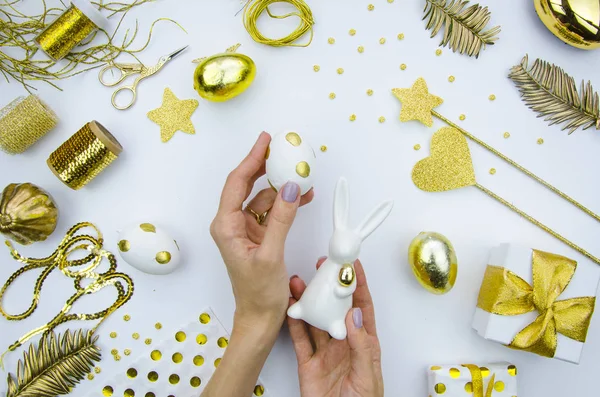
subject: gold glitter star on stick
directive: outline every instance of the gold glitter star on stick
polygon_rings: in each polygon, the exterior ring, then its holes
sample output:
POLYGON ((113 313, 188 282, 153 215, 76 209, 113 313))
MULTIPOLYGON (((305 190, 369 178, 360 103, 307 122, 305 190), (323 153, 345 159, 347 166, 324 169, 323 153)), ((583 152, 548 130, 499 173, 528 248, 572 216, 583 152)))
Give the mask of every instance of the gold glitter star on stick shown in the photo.
POLYGON ((161 107, 148 112, 148 118, 157 124, 161 127, 161 140, 165 142, 169 141, 178 130, 188 134, 195 134, 195 128, 190 118, 200 104, 196 99, 179 100, 169 88, 165 88, 163 96, 163 102, 161 107))
POLYGON ((393 94, 401 101, 402 105, 400 120, 404 122, 413 120, 417 120, 429 127, 433 126, 432 110, 443 103, 443 99, 429 93, 426 82, 423 78, 419 78, 411 88, 396 88, 392 89, 393 94))

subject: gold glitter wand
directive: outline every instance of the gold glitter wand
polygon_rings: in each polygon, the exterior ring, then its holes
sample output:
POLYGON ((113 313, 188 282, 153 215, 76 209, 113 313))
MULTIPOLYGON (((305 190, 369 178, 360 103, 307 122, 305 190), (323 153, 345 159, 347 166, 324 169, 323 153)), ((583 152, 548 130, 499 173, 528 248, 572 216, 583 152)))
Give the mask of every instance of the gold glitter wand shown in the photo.
POLYGON ((414 167, 412 173, 412 180, 419 189, 430 192, 436 192, 447 191, 469 186, 473 186, 477 188, 515 212, 533 224, 539 227, 551 235, 596 263, 600 265, 600 259, 585 250, 534 218, 530 216, 490 190, 477 183, 467 140, 457 129, 450 127, 444 127, 433 135, 431 143, 431 156, 419 161, 414 167))
POLYGON ((563 192, 514 161, 508 157, 443 116, 433 109, 437 107, 443 103, 443 99, 429 93, 426 81, 420 77, 411 88, 404 89, 396 88, 392 90, 393 94, 401 101, 402 105, 400 120, 403 122, 414 120, 419 121, 430 128, 433 124, 433 116, 444 122, 498 157, 547 188, 584 212, 596 220, 600 222, 600 216, 598 215, 563 192))

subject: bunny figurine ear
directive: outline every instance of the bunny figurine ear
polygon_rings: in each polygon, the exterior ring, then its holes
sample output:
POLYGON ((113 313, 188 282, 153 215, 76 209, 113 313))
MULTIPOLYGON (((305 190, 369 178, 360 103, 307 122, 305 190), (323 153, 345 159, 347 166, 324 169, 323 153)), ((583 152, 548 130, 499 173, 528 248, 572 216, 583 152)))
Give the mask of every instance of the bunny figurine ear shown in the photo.
POLYGON ((376 230, 390 214, 394 204, 391 200, 385 202, 381 204, 370 213, 365 219, 359 227, 357 231, 363 241, 375 230, 376 230))
POLYGON ((348 225, 349 209, 349 196, 348 185, 346 179, 342 177, 339 180, 336 185, 334 197, 334 226, 336 230, 342 230, 347 229, 348 225))

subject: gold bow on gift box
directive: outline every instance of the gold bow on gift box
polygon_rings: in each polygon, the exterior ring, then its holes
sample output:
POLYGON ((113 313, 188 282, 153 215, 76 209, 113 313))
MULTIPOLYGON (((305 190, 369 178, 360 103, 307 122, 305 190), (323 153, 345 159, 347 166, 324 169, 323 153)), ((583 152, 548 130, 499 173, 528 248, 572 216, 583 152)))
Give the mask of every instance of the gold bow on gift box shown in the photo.
POLYGON ((463 364, 462 366, 466 368, 470 371, 472 378, 471 386, 473 394, 473 397, 492 397, 494 389, 495 383, 495 374, 493 374, 491 379, 484 395, 484 387, 482 370, 477 365, 469 364, 463 364))
POLYGON ((580 297, 563 300, 556 300, 567 287, 576 270, 577 262, 562 256, 535 250, 532 250, 533 287, 513 272, 501 267, 488 265, 479 295, 477 306, 489 313, 508 316, 519 315, 534 311, 540 313, 536 319, 517 334, 508 346, 515 349, 527 351, 550 358, 554 357, 557 346, 557 333, 580 342, 585 342, 590 322, 595 306, 595 297, 580 297))

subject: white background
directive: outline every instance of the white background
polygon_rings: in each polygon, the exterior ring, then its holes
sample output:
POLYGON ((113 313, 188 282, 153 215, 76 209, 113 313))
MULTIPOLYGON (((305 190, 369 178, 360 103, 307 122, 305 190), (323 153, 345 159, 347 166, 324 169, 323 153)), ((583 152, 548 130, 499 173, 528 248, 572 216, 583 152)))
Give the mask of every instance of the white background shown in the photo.
MULTIPOLYGON (((99 329, 105 356, 102 375, 77 387, 74 396, 100 389, 113 371, 127 364, 114 362, 108 352, 112 347, 133 349, 132 359, 146 347, 128 337, 133 329, 148 336, 157 320, 169 331, 196 318, 202 308, 210 305, 230 330, 234 306, 227 273, 208 231, 226 175, 244 156, 260 131, 297 130, 316 147, 328 145, 327 153, 318 152, 314 203, 300 211, 287 244, 286 261, 289 273, 311 279, 317 257, 326 254, 331 228, 331 207, 334 184, 341 175, 348 177, 352 199, 351 216, 355 223, 384 198, 395 198, 396 206, 390 218, 363 246, 362 255, 376 307, 387 396, 426 396, 426 366, 433 364, 510 361, 519 367, 520 397, 587 396, 596 388, 600 347, 600 316, 595 316, 580 366, 511 350, 484 340, 471 331, 471 317, 490 248, 502 242, 513 242, 575 258, 583 268, 596 265, 472 187, 440 194, 418 191, 409 177, 414 164, 429 153, 429 139, 435 130, 415 122, 399 123, 400 103, 390 94, 390 88, 410 86, 420 75, 427 79, 431 92, 446 100, 437 111, 456 121, 462 112, 468 117, 461 125, 599 213, 598 158, 600 135, 592 129, 570 135, 536 117, 520 100, 518 92, 506 74, 526 53, 558 64, 578 80, 591 79, 599 86, 600 51, 587 52, 569 47, 554 37, 538 19, 531 1, 486 1, 493 13, 492 24, 503 25, 499 41, 476 60, 444 49, 441 56, 434 55, 441 37, 431 39, 421 20, 423 1, 371 0, 376 10, 367 12, 368 1, 309 1, 316 20, 314 41, 309 48, 274 48, 253 43, 243 28, 237 0, 161 0, 134 10, 126 22, 131 27, 137 17, 141 25, 140 44, 153 19, 170 16, 187 28, 187 35, 169 23, 158 24, 150 47, 139 57, 150 66, 161 56, 189 43, 189 50, 139 87, 137 104, 129 111, 117 111, 109 104, 112 90, 99 85, 95 71, 60 83, 63 93, 38 83, 39 94, 58 114, 61 124, 22 156, 0 155, 0 185, 30 181, 50 191, 62 211, 56 233, 48 241, 20 250, 27 256, 45 256, 52 252, 68 228, 79 221, 94 221, 105 234, 106 248, 116 253, 117 230, 139 222, 151 222, 170 230, 182 248, 184 264, 172 275, 155 277, 142 274, 121 261, 119 268, 135 278, 135 297, 99 329), (48 154, 92 118, 104 124, 124 146, 124 152, 112 166, 81 191, 71 191, 54 177, 45 164, 48 154), (251 56, 259 67, 256 81, 245 94, 225 104, 202 101, 192 89, 193 59, 217 53, 240 41, 240 52, 251 56), (452 241, 459 259, 459 276, 454 290, 446 296, 431 296, 416 283, 407 261, 407 247, 414 236, 422 230, 440 231, 452 241), (168 144, 161 143, 158 126, 148 120, 145 113, 161 105, 163 88, 170 87, 180 99, 199 98, 201 103, 193 118, 197 135, 176 134, 168 144), (107 338, 110 331, 121 332, 116 340, 107 338), (128 324, 121 319, 126 312, 133 317, 128 324), (369 87, 376 92, 371 98, 364 93, 369 87), (352 112, 358 116, 354 123, 347 121, 352 112), (335 37, 336 45, 328 45, 327 37, 335 37), (400 31, 406 36, 402 42, 395 38, 400 31), (363 55, 356 52, 359 45, 366 46, 363 55), (322 66, 319 74, 313 71, 314 63, 322 66), (352 27, 358 31, 353 38, 347 33, 352 27), (336 100, 327 99, 330 92, 338 94, 336 100), (447 81, 449 74, 457 77, 453 84, 447 81), (335 72, 339 66, 346 70, 341 76, 335 72), (498 98, 492 102, 487 99, 492 92, 498 98)), ((470 142, 478 181, 597 255, 600 224, 470 142), (493 166, 499 171, 493 176, 487 172, 493 166)), ((0 319, 2 350, 27 331, 49 321, 72 293, 71 281, 56 273, 47 280, 37 312, 27 321, 12 323, 0 319)), ((261 375, 274 396, 299 396, 295 357, 288 332, 284 329, 261 375)), ((13 313, 28 308, 35 274, 30 274, 11 288, 4 304, 13 313)), ((0 82, 0 107, 26 91, 17 83, 0 82)), ((82 300, 79 310, 104 307, 113 298, 103 294, 82 300)), ((3 252, 0 279, 5 280, 19 265, 3 252)), ((6 358, 6 368, 14 371, 20 352, 6 358)))

